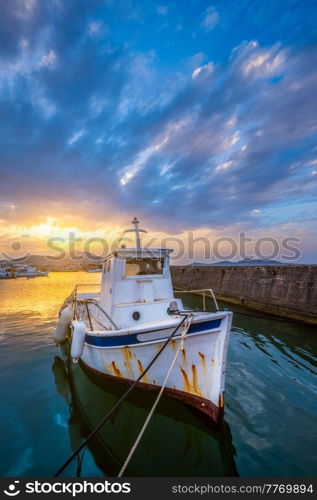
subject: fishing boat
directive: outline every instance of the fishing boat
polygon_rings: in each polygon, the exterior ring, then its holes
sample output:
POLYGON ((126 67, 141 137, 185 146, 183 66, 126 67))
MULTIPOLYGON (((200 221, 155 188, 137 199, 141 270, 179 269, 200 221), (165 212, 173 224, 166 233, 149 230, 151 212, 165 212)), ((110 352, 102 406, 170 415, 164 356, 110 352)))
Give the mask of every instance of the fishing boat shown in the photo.
POLYGON ((106 257, 103 264, 101 284, 98 292, 87 291, 87 285, 78 285, 62 305, 54 339, 57 345, 69 340, 71 347, 71 356, 73 364, 79 362, 87 369, 107 379, 115 379, 119 382, 136 385, 145 390, 159 392, 163 387, 165 395, 175 398, 207 415, 218 424, 222 423, 224 404, 225 374, 227 350, 233 314, 226 310, 220 310, 212 290, 189 290, 185 292, 203 294, 203 311, 185 311, 181 299, 175 297, 170 274, 169 257, 172 250, 164 248, 148 249, 141 246, 141 233, 147 232, 140 228, 138 219, 134 217, 132 229, 125 230, 124 234, 134 232, 136 241, 135 247, 129 248, 119 242, 118 247, 106 257), (216 311, 206 312, 206 297, 208 293, 211 297, 216 311))

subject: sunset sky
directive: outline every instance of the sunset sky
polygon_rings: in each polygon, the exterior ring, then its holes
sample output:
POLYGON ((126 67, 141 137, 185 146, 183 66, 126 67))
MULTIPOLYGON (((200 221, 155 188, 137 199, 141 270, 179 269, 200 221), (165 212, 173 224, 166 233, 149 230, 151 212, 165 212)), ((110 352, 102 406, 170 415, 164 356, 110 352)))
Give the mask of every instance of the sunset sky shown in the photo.
POLYGON ((1 112, 0 167, 0 252, 22 237, 32 251, 43 252, 45 238, 75 231, 83 237, 96 235, 114 238, 137 214, 147 230, 164 235, 183 235, 188 230, 214 238, 221 236, 235 237, 241 230, 252 236, 297 237, 301 239, 302 262, 316 263, 317 177, 317 2, 308 0, 225 0, 218 1, 188 0, 155 1, 151 0, 10 0, 1 3, 0 40, 0 108, 1 112))

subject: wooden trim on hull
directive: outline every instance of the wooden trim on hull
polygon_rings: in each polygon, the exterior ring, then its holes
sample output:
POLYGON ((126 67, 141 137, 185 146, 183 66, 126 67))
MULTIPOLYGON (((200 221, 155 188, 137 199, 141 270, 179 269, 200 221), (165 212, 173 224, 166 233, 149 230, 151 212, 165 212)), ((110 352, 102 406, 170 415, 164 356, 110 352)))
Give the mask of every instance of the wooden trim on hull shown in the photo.
MULTIPOLYGON (((167 396, 178 400, 208 416, 217 425, 221 425, 223 421, 224 411, 224 393, 222 392, 219 397, 219 406, 217 406, 209 400, 196 395, 175 389, 169 388, 165 388, 164 393, 167 396)), ((134 380, 103 373, 93 368, 80 359, 79 362, 83 369, 92 371, 96 375, 112 381, 115 380, 120 383, 131 385, 133 384, 134 380)), ((139 389, 149 391, 154 393, 160 391, 160 386, 155 385, 142 382, 138 382, 135 386, 139 389)))

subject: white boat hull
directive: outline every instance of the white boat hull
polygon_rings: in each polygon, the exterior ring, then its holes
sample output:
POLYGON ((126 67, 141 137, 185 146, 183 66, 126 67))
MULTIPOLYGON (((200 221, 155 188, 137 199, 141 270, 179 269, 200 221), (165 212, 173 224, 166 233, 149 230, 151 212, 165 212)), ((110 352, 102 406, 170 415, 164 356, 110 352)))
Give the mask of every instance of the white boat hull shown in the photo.
MULTIPOLYGON (((208 415, 216 422, 221 422, 223 414, 223 398, 225 379, 226 356, 232 318, 232 312, 219 312, 195 317, 184 340, 184 347, 180 352, 167 383, 165 393, 197 408, 208 415)), ((116 332, 86 332, 86 339, 81 360, 89 368, 106 377, 113 377, 123 382, 131 383, 137 379, 162 347, 166 340, 172 333, 178 321, 159 329, 155 328, 144 331, 133 330, 116 332)), ((146 374, 139 382, 139 387, 150 390, 158 390, 161 386, 174 357, 181 338, 182 326, 170 341, 146 374)))

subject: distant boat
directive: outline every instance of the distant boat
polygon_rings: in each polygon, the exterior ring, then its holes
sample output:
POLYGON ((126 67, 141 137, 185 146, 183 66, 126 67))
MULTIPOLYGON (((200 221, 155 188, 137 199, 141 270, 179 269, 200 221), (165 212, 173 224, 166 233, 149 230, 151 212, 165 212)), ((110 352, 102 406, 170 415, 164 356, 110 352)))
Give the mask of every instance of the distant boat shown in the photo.
POLYGON ((19 265, 20 266, 16 266, 8 267, 4 270, 0 271, 0 279, 10 279, 22 277, 30 278, 42 276, 48 276, 49 272, 47 271, 42 271, 38 269, 35 267, 19 265))
POLYGON ((0 271, 0 279, 12 279, 16 278, 16 276, 15 271, 11 270, 4 270, 0 271))
POLYGON ((139 221, 135 217, 133 221, 134 228, 124 231, 136 233, 136 247, 132 248, 119 247, 105 258, 103 269, 100 293, 79 293, 79 284, 63 305, 54 338, 57 344, 68 339, 71 344, 71 357, 75 363, 79 360, 84 366, 106 378, 114 378, 121 382, 130 383, 136 380, 139 388, 156 392, 165 386, 165 394, 196 408, 220 424, 223 418, 226 357, 233 312, 219 309, 212 290, 192 290, 188 292, 210 293, 217 312, 195 311, 185 311, 181 300, 174 297, 169 264, 169 255, 172 250, 163 248, 142 250, 140 236, 139 221), (144 371, 149 365, 148 372, 143 375, 144 371))
POLYGON ((36 268, 37 267, 23 266, 18 266, 16 272, 16 277, 33 277, 44 276, 48 276, 48 271, 42 271, 36 268))

